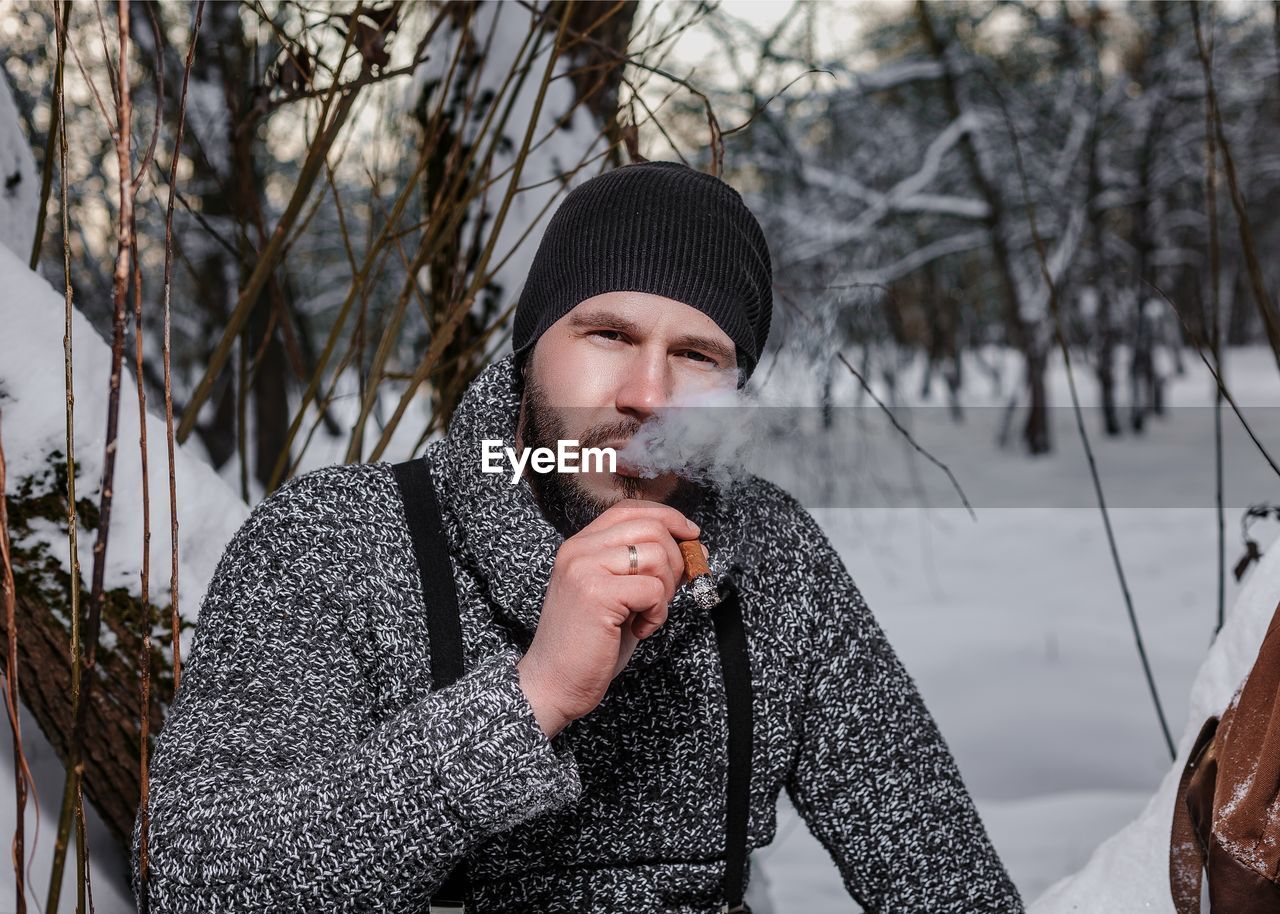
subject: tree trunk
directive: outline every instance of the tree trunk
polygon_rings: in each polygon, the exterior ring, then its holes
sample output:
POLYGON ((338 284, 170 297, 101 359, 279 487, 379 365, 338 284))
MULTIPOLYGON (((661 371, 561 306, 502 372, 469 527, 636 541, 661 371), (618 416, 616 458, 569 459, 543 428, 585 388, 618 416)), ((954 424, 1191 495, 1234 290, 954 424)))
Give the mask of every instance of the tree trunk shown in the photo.
MULTIPOLYGON (((1023 440, 1031 454, 1047 453, 1051 448, 1047 395, 1044 378, 1047 359, 1044 347, 1022 314, 1020 297, 1013 270, 1013 254, 1009 247, 1006 235, 1005 206, 997 184, 987 175, 970 132, 966 132, 959 143, 973 182, 989 209, 985 220, 1003 302, 1005 321, 1010 342, 1023 354, 1026 372, 1025 378, 1030 400, 1028 416, 1023 431, 1023 440)), ((926 0, 917 0, 917 14, 922 34, 931 53, 940 66, 943 98, 951 120, 958 121, 964 112, 957 83, 946 54, 946 44, 935 27, 926 0)))

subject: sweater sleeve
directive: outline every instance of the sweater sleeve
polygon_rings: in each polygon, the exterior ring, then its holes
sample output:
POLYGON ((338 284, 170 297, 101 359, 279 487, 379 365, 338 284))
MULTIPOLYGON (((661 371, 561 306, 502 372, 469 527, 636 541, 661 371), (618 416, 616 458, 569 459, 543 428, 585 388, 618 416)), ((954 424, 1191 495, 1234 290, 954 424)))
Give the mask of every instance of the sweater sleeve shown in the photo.
MULTIPOLYGON (((288 481, 257 506, 226 547, 202 604, 191 654, 150 763, 147 892, 152 914, 207 912, 420 911, 460 857, 493 833, 580 798, 581 784, 573 754, 547 740, 520 685, 514 647, 489 656, 452 685, 424 695, 381 721, 368 712, 368 683, 352 643, 363 629, 365 608, 348 585, 340 551, 349 540, 328 501, 334 490, 326 468, 288 481)), ((139 855, 141 812, 133 833, 133 891, 140 902, 139 855)))
POLYGON ((817 545, 811 599, 817 615, 800 747, 785 786, 805 824, 833 857, 848 893, 870 914, 1022 914, 1022 901, 995 852, 949 750, 911 677, 902 665, 837 554, 813 521, 808 540, 817 545))

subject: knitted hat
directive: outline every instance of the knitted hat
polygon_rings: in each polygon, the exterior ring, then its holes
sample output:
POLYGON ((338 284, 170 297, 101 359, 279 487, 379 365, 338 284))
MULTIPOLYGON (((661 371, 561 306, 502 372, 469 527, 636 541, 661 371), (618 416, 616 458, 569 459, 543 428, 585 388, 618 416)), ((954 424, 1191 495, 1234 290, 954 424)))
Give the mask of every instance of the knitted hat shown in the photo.
POLYGON ((611 291, 640 291, 675 299, 706 313, 735 342, 742 384, 755 368, 768 335, 772 309, 772 262, 762 229, 737 191, 720 179, 677 162, 659 161, 625 165, 590 179, 571 190, 551 218, 533 260, 516 309, 512 345, 520 368, 543 332, 583 300, 611 291))

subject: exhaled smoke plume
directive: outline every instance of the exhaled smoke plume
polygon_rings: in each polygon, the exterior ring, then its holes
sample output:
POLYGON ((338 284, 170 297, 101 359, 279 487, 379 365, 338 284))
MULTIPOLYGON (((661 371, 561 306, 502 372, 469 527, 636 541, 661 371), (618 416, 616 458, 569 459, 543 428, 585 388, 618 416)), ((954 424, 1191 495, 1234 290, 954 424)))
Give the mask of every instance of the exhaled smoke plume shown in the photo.
POLYGON ((618 460, 650 478, 669 472, 697 481, 724 486, 744 470, 748 452, 752 444, 761 440, 761 431, 748 417, 758 415, 760 411, 744 409, 749 403, 746 395, 737 389, 731 376, 737 372, 726 372, 726 383, 679 393, 668 405, 658 408, 618 452, 618 460))

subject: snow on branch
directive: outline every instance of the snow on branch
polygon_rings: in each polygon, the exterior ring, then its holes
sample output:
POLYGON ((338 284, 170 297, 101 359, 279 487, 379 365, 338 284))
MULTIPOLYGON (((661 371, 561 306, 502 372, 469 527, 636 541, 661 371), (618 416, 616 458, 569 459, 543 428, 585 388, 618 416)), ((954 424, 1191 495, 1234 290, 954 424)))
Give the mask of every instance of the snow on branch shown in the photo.
POLYGON ((802 165, 802 176, 815 186, 834 192, 845 192, 847 196, 865 200, 870 204, 852 223, 798 246, 790 262, 797 263, 818 257, 848 242, 864 239, 879 227, 884 218, 896 212, 925 212, 979 219, 986 218, 989 212, 987 204, 979 200, 948 195, 925 193, 926 189, 939 177, 944 159, 966 133, 979 127, 984 119, 974 113, 965 113, 946 127, 928 146, 919 169, 911 175, 899 181, 886 193, 880 194, 854 181, 850 182, 830 170, 802 165))

